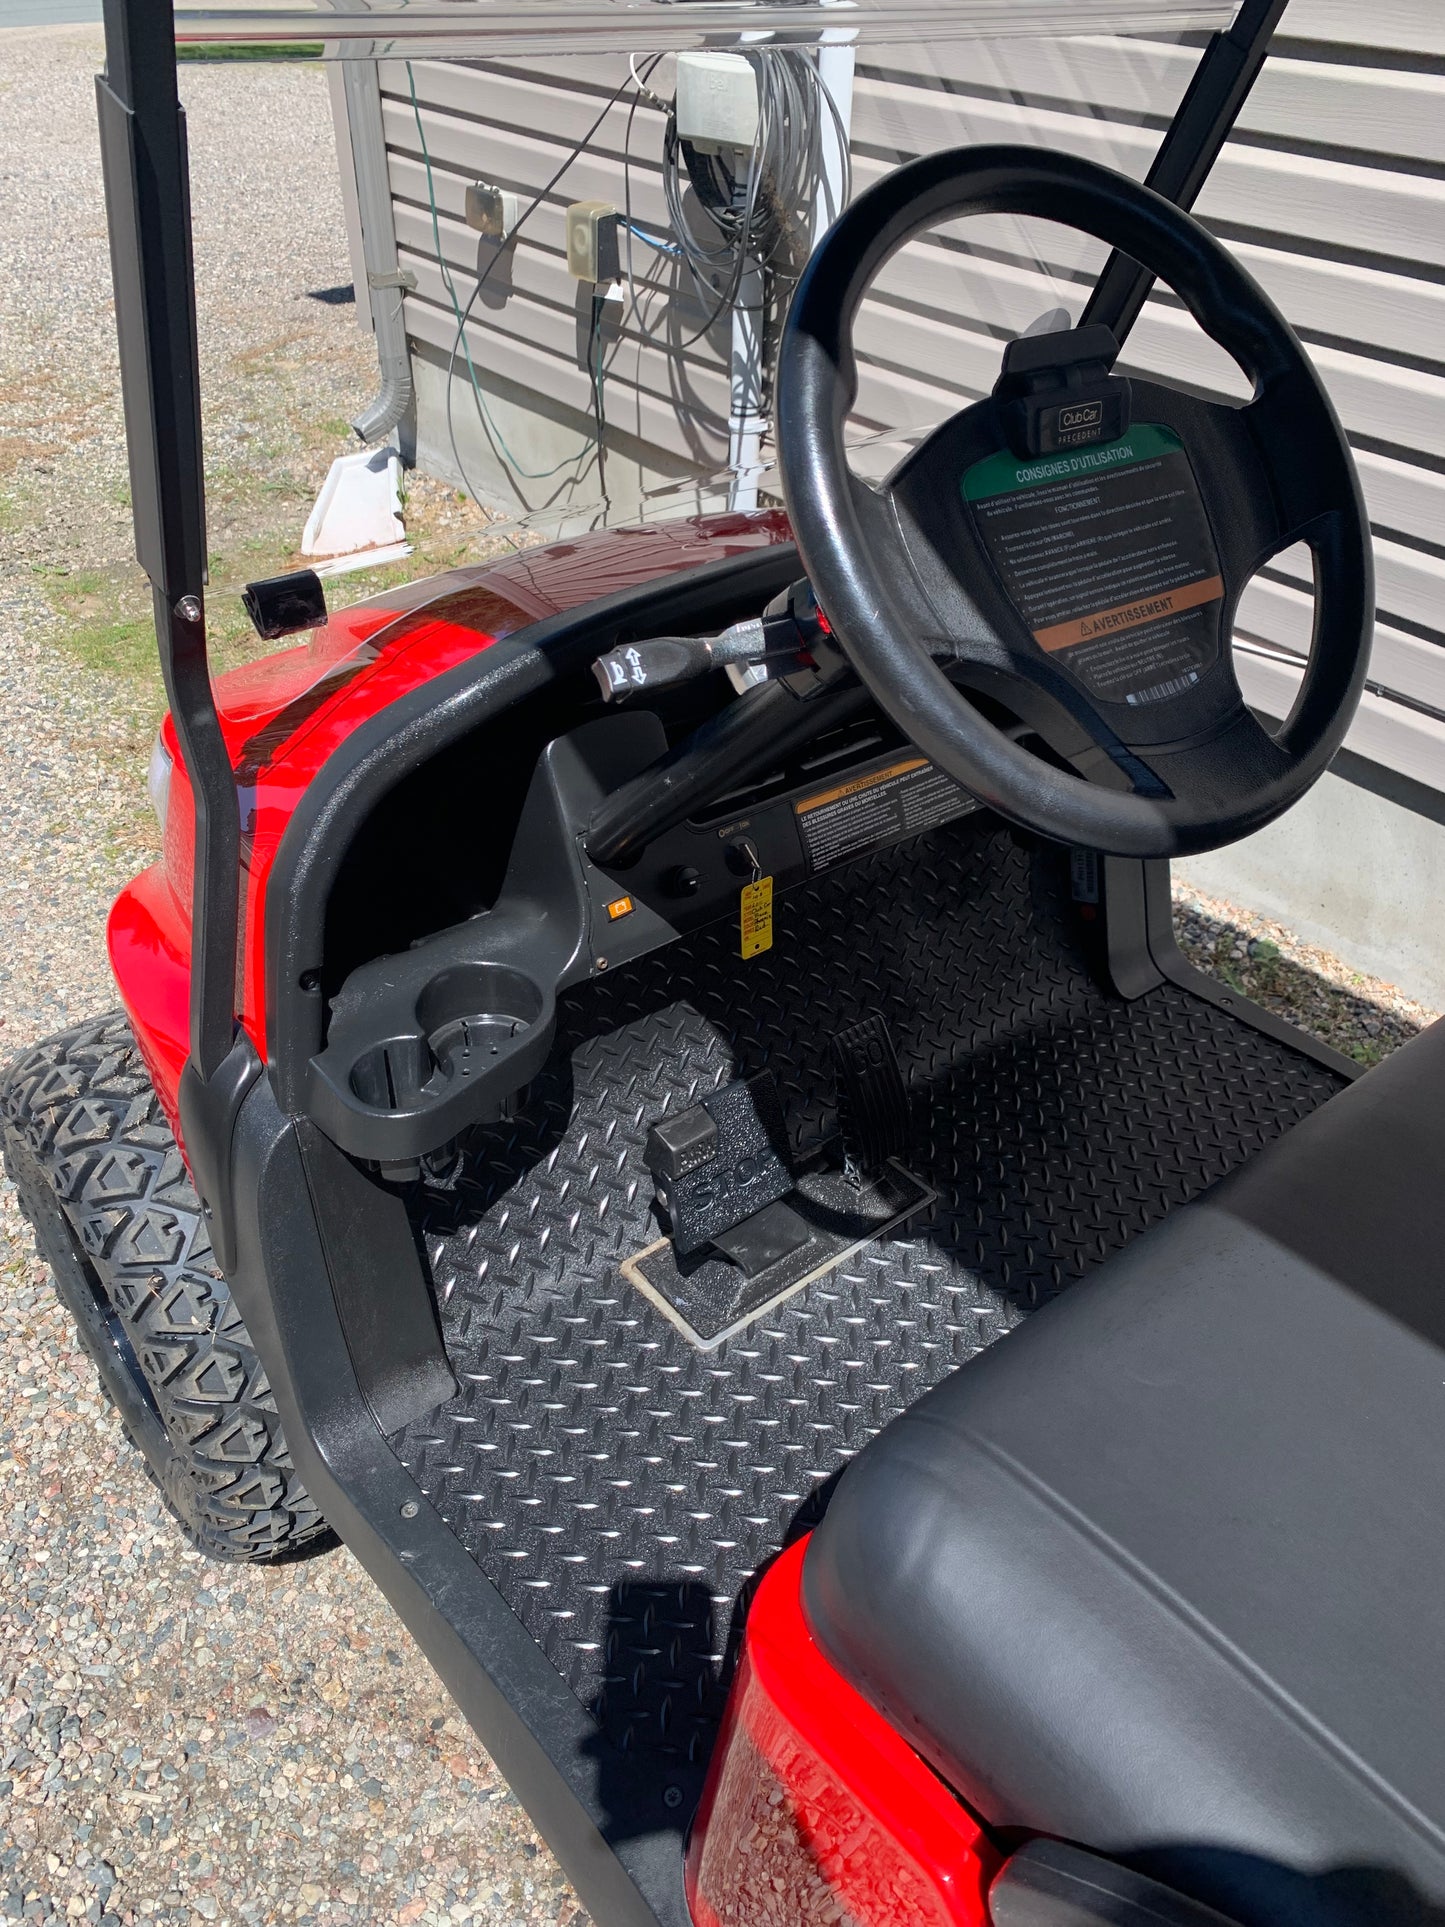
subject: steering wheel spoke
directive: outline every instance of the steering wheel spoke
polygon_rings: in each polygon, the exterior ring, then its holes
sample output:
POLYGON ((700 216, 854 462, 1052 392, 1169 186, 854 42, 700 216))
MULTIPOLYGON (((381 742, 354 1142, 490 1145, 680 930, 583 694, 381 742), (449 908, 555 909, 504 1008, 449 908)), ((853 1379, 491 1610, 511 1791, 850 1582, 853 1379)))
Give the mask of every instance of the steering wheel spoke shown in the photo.
POLYGON ((1291 760, 1285 748, 1241 701, 1234 707, 1221 728, 1202 743, 1150 747, 1133 752, 1177 806, 1190 812, 1216 812, 1228 807, 1238 794, 1270 789, 1288 778, 1291 760))

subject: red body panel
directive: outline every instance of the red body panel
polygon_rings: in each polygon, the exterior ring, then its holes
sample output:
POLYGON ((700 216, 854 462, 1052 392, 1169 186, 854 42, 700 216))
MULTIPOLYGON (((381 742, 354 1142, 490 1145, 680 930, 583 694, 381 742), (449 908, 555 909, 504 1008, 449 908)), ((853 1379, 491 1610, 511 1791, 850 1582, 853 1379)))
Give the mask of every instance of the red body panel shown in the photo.
POLYGON ((140 874, 117 898, 108 920, 107 937, 111 966, 148 1073, 179 1140, 176 1095, 188 1050, 190 974, 190 914, 180 915, 162 863, 140 874))
POLYGON ((812 1637, 801 1604, 804 1540, 786 1550, 766 1574, 749 1611, 743 1652, 687 1857, 687 1897, 697 1927, 757 1927, 775 1921, 810 1927, 847 1921, 861 1927, 988 1927, 988 1889, 1002 1859, 975 1819, 881 1715, 837 1672, 812 1637))
MULTIPOLYGON (((437 577, 340 612, 303 644, 217 678, 216 697, 224 736, 239 783, 242 836, 241 1020, 264 1059, 264 897, 277 850, 299 800, 330 756, 364 723, 392 703, 530 623, 621 590, 791 539, 786 519, 775 511, 701 517, 653 527, 596 533, 437 577)), ((113 974, 164 1109, 176 1125, 178 1080, 187 1052, 194 805, 169 716, 162 735, 175 761, 162 859, 122 892, 111 913, 108 937, 113 974)))
MULTIPOLYGON (((765 1920, 853 1922, 869 1927, 987 1927, 987 1888, 1000 1860, 974 1819, 885 1720, 835 1671, 812 1639, 800 1606, 801 1544, 787 1551, 766 1576, 750 1613, 745 1647, 688 1865, 689 1897, 700 1927, 741 1927, 765 1920), (753 1843, 740 1851, 739 1828, 753 1843)), ((785 517, 763 513, 708 517, 651 529, 597 534, 444 576, 339 613, 305 643, 217 679, 217 704, 240 795, 243 857, 240 1016, 264 1059, 264 899, 277 850, 301 798, 333 752, 376 713, 529 623, 629 587, 791 539, 785 517)), ((162 735, 174 761, 162 858, 119 894, 107 926, 112 969, 150 1077, 178 1132, 177 1092, 188 1049, 194 825, 191 791, 169 716, 162 735)))

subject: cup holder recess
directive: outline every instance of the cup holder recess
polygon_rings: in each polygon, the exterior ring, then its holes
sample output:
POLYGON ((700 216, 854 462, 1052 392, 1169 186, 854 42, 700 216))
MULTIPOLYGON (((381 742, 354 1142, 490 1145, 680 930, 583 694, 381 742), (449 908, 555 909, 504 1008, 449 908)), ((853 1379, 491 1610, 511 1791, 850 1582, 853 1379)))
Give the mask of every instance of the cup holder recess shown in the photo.
POLYGON ((505 964, 479 963, 458 965, 443 971, 428 983, 418 1001, 417 1012, 431 1054, 445 1077, 466 1076, 485 1070, 503 1054, 508 1041, 529 1029, 541 1015, 544 1000, 539 986, 530 978, 505 964))
POLYGON ((349 1082, 354 1095, 373 1110, 397 1111, 411 1108, 423 1097, 437 1067, 425 1039, 413 1036, 400 1036, 372 1045, 352 1065, 349 1082))
POLYGON ((416 1016, 422 1035, 402 1035, 371 1045, 353 1064, 350 1075, 351 1091, 366 1105, 382 1111, 406 1110, 442 1095, 462 1079, 482 1078, 516 1055, 519 1041, 536 1025, 544 1010, 544 995, 534 979, 505 964, 468 961, 450 966, 428 980, 416 1002, 416 1016))

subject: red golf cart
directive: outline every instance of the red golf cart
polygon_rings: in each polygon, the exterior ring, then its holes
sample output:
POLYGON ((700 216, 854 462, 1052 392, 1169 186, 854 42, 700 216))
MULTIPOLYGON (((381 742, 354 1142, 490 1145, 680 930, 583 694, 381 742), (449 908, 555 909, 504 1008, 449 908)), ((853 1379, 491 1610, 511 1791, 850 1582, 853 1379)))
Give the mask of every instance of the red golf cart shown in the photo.
MULTIPOLYGON (((1283 5, 1250 3, 1209 40, 1145 182, 1036 146, 974 146, 923 157, 860 193, 813 252, 791 297, 776 370, 781 505, 573 535, 326 615, 309 574, 252 586, 262 633, 309 638, 213 684, 207 667, 200 443, 184 146, 169 7, 106 0, 107 70, 99 86, 139 555, 152 580, 166 690, 164 855, 116 901, 108 938, 122 1008, 24 1053, 2 1085, 6 1165, 105 1384, 191 1542, 220 1558, 269 1559, 343 1538, 384 1588, 604 1927, 1085 1927, 1368 1927, 1445 1920, 1445 1032, 1436 1027, 1369 1074, 1190 967, 1172 937, 1168 859, 1238 840, 1287 811, 1330 764, 1365 683, 1373 609, 1370 534, 1349 448, 1312 361, 1262 289, 1187 212, 1260 66, 1283 5), (923 229, 997 213, 1065 223, 1114 251, 1075 324, 1000 342, 997 381, 872 485, 849 464, 854 318, 883 264, 923 229), (1249 710, 1231 662, 1232 615, 1249 577, 1292 542, 1314 551, 1316 632, 1298 701, 1278 730, 1249 710), (1232 407, 1116 365, 1155 276, 1245 371, 1252 398, 1232 407)), ((701 36, 732 9, 662 9, 701 36)))

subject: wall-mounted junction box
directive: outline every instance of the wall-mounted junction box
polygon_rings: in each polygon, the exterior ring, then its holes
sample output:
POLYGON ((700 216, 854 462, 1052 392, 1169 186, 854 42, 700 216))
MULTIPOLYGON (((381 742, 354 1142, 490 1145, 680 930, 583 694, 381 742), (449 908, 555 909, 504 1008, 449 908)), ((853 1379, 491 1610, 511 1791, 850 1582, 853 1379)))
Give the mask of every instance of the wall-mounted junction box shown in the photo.
POLYGON ((567 207, 565 217, 566 262, 569 274, 578 281, 610 285, 619 278, 621 271, 619 244, 619 216, 615 205, 594 200, 574 203, 567 207))
POLYGON ((521 197, 518 193, 481 181, 468 184, 465 193, 465 218, 467 225, 489 240, 501 242, 518 226, 521 212, 521 197))
POLYGON ((708 51, 681 52, 677 57, 674 111, 678 136, 705 152, 723 148, 751 148, 756 140, 759 117, 757 79, 751 64, 741 55, 708 51))

